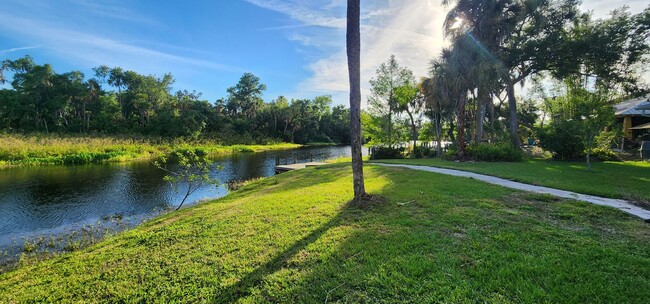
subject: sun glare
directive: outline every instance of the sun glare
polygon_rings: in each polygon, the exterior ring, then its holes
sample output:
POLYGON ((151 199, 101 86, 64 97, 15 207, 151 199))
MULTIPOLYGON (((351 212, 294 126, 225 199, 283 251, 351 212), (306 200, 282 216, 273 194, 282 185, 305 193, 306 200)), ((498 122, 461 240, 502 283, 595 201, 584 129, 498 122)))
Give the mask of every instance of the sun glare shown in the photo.
POLYGON ((463 21, 465 20, 460 17, 456 17, 456 18, 453 25, 452 24, 451 29, 455 30, 458 29, 462 28, 465 22, 463 21))

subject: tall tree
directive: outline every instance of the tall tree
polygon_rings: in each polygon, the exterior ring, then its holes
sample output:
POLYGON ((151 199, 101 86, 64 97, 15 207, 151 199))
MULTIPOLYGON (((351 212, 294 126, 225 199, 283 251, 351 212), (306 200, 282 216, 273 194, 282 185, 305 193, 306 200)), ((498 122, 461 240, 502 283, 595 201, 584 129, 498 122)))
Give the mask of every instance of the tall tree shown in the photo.
POLYGON ((237 114, 242 114, 249 118, 250 118, 254 115, 256 111, 260 109, 263 102, 262 97, 263 92, 266 90, 266 85, 261 83, 260 78, 251 73, 245 73, 236 85, 227 89, 229 94, 228 101, 228 107, 237 114))
POLYGON ((410 83, 415 83, 413 72, 406 68, 399 65, 395 56, 392 54, 388 61, 380 65, 376 72, 376 76, 370 80, 371 90, 371 94, 368 99, 370 109, 371 113, 381 119, 383 127, 386 131, 385 143, 391 146, 397 141, 394 135, 394 123, 396 116, 400 111, 400 107, 396 97, 396 89, 410 83))
POLYGON ((420 112, 423 106, 424 100, 417 85, 408 81, 407 83, 395 89, 395 98, 398 104, 398 111, 406 112, 410 121, 411 135, 411 139, 413 143, 412 147, 415 151, 418 137, 418 125, 420 112))
POLYGON ((364 182, 362 152, 360 106, 361 101, 360 78, 360 0, 347 0, 347 24, 346 45, 348 61, 348 65, 350 89, 350 118, 351 136, 352 164, 353 178, 354 198, 356 202, 361 203, 365 192, 365 186, 364 182))
POLYGON ((578 0, 443 0, 444 4, 454 4, 446 20, 446 28, 460 27, 470 34, 476 45, 498 59, 507 73, 501 78, 506 89, 508 103, 510 112, 509 129, 512 142, 516 147, 520 146, 518 131, 517 102, 515 94, 515 85, 522 83, 530 76, 556 67, 566 40, 566 30, 576 17, 578 0))

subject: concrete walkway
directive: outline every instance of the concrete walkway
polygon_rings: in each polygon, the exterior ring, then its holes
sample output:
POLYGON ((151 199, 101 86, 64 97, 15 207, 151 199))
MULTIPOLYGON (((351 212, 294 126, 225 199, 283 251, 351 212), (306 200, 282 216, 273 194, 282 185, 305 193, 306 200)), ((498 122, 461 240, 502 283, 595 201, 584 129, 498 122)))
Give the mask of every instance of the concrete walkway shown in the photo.
POLYGON ((388 167, 398 167, 456 176, 471 178, 492 184, 514 189, 543 194, 547 194, 558 197, 582 201, 598 205, 612 207, 641 218, 646 221, 650 221, 650 211, 643 209, 624 200, 605 198, 596 196, 586 195, 568 191, 526 184, 486 175, 457 170, 433 167, 412 165, 388 164, 376 163, 371 164, 388 167))

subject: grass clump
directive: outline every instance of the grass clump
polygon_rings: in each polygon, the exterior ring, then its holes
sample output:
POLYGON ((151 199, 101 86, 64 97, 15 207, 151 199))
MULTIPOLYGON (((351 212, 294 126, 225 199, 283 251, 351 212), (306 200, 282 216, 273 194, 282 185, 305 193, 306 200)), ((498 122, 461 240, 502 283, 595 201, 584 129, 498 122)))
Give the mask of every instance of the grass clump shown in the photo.
POLYGON ((244 187, 253 183, 261 180, 265 178, 262 177, 256 177, 258 178, 253 178, 245 180, 233 180, 226 183, 227 189, 230 191, 235 191, 239 190, 244 187))
POLYGON ((555 200, 510 190, 472 180, 404 169, 366 166, 367 191, 379 200, 370 208, 362 209, 350 206, 352 177, 348 165, 340 164, 291 172, 248 184, 245 188, 221 199, 166 215, 88 248, 0 274, 0 299, 9 302, 73 302, 91 299, 110 302, 193 302, 240 303, 283 302, 307 303, 322 302, 486 302, 641 303, 650 297, 650 231, 648 225, 617 210, 573 201, 555 200))

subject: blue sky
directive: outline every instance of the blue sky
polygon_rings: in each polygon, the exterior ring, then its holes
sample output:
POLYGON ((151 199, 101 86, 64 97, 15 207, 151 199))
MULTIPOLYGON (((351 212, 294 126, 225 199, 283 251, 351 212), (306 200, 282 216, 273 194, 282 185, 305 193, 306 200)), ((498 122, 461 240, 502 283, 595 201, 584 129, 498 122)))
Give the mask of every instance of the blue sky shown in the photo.
MULTIPOLYGON (((204 98, 213 101, 226 95, 226 88, 235 84, 243 72, 253 72, 269 87, 264 97, 268 101, 282 94, 290 98, 310 98, 317 95, 331 94, 337 104, 347 104, 347 71, 345 55, 345 0, 198 0, 194 1, 112 0, 0 0, 0 59, 14 59, 30 54, 39 63, 51 63, 57 72, 79 70, 92 77, 91 68, 103 64, 123 67, 140 73, 161 75, 168 72, 176 77, 175 89, 198 90, 204 98)), ((438 54, 444 44, 441 27, 447 9, 440 4, 441 0, 363 0, 362 5, 362 87, 365 96, 368 92, 367 80, 371 78, 378 65, 392 54, 396 55, 401 64, 411 68, 417 76, 425 76, 429 60, 438 54)), ((648 3, 644 0, 590 0, 582 8, 592 10, 598 16, 603 16, 612 9, 627 4, 633 12, 641 11, 648 3)))

